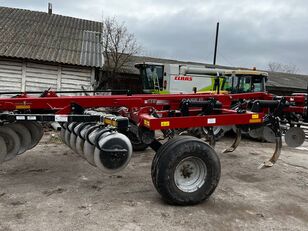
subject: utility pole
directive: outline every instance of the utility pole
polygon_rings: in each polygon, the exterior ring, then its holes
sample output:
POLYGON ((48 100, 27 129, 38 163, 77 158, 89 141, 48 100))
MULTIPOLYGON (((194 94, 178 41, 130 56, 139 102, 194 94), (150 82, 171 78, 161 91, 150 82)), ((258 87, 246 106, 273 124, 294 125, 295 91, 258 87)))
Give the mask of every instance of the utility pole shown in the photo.
POLYGON ((217 50, 218 42, 219 28, 219 22, 217 22, 216 33, 215 46, 214 51, 214 55, 213 64, 215 67, 216 63, 217 50))

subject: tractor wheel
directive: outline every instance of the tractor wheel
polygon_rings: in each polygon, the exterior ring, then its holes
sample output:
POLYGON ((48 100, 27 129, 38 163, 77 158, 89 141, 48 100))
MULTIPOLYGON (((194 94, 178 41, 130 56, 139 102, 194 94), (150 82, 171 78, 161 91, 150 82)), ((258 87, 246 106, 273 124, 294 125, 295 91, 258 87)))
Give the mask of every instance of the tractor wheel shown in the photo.
POLYGON ((182 137, 172 139, 163 145, 157 153, 156 152, 157 157, 153 159, 152 168, 152 180, 157 190, 166 202, 171 204, 186 205, 191 205, 199 203, 205 200, 213 193, 217 186, 220 178, 220 161, 215 151, 207 144, 201 140, 193 137, 182 137))
POLYGON ((173 144, 180 141, 180 140, 185 139, 188 137, 186 136, 176 136, 178 137, 169 140, 161 146, 157 152, 156 153, 152 161, 151 170, 151 175, 153 184, 158 192, 160 193, 159 190, 160 189, 156 187, 157 183, 156 185, 157 166, 157 163, 160 157, 161 157, 161 153, 164 153, 165 149, 170 147, 172 145, 173 148, 174 146, 173 144))

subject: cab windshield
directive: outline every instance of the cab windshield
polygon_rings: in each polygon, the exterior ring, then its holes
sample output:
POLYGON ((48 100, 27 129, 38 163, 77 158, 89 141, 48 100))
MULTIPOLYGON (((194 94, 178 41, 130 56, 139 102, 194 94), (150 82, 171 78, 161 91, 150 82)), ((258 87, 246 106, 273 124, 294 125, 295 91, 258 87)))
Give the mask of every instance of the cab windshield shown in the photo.
POLYGON ((264 92, 265 90, 265 81, 263 76, 239 75, 233 75, 231 76, 227 76, 225 77, 225 81, 222 89, 231 93, 240 93, 259 92, 264 92))
POLYGON ((143 89, 148 90, 158 90, 162 89, 163 85, 163 72, 164 74, 163 66, 159 65, 144 65, 140 70, 143 87, 143 89))

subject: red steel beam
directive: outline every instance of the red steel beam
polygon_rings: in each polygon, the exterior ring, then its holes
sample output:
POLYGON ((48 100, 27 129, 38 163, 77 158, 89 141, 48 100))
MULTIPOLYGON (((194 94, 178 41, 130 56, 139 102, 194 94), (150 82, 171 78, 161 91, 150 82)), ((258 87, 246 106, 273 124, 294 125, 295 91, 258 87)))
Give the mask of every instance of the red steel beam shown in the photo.
POLYGON ((104 107, 129 107, 127 108, 137 107, 154 106, 155 108, 159 107, 162 108, 167 105, 171 106, 171 109, 177 109, 182 100, 184 99, 207 100, 211 98, 214 98, 222 103, 225 108, 230 107, 231 103, 231 99, 229 95, 222 95, 200 94, 183 94, 161 95, 155 95, 146 94, 140 95, 126 96, 122 95, 104 96, 69 96, 53 97, 55 96, 47 97, 29 97, 7 98, 0 99, 0 110, 32 109, 52 110, 56 111, 64 108, 68 106, 72 103, 76 103, 85 108, 104 107))
POLYGON ((169 129, 182 128, 199 127, 218 126, 239 125, 258 124, 263 123, 263 119, 264 115, 263 113, 249 113, 239 114, 235 112, 233 114, 229 113, 217 115, 192 116, 178 117, 169 117, 157 118, 152 116, 148 114, 139 114, 140 121, 140 125, 148 128, 152 130, 158 130, 169 129))

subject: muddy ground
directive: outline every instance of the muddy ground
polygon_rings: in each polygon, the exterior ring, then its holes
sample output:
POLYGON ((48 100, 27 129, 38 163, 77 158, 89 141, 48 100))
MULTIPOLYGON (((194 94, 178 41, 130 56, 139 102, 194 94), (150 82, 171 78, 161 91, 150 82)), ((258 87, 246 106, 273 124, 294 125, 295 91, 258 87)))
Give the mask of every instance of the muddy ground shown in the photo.
POLYGON ((150 167, 154 152, 149 149, 144 152, 134 154, 132 161, 124 171, 111 176, 103 174, 80 158, 58 140, 48 133, 37 147, 14 160, 3 164, 0 168, 0 230, 289 230, 308 230, 308 142, 300 149, 291 149, 284 146, 281 158, 274 167, 263 170, 257 170, 258 165, 270 156, 273 149, 273 144, 267 144, 244 140, 239 148, 232 154, 221 154, 221 150, 232 142, 228 139, 217 144, 217 150, 221 158, 222 174, 219 186, 211 198, 207 201, 196 206, 186 207, 171 206, 163 203, 151 182, 150 167))

